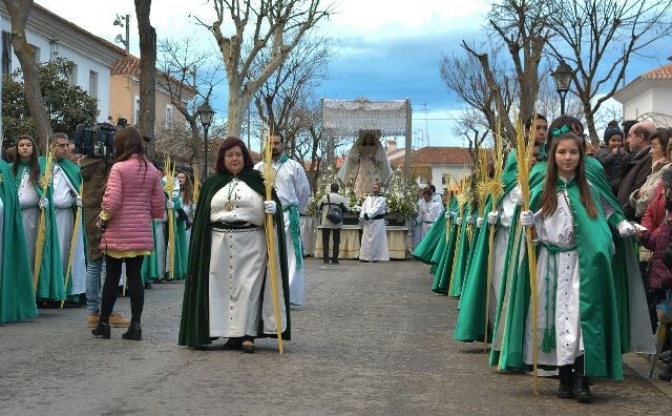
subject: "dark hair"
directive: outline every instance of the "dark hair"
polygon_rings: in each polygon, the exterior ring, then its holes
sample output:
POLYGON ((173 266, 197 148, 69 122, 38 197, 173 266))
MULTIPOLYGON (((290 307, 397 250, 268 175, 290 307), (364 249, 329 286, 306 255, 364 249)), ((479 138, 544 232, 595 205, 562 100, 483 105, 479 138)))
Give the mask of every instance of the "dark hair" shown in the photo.
POLYGON ((627 120, 622 123, 624 135, 625 138, 628 135, 629 131, 634 125, 638 123, 638 121, 636 120, 627 120))
POLYGON ((143 181, 147 171, 148 163, 145 155, 145 151, 143 143, 143 137, 137 128, 133 127, 125 127, 116 132, 114 136, 113 143, 114 149, 116 156, 114 163, 121 162, 128 160, 133 156, 136 155, 140 156, 140 161, 144 166, 143 181))
POLYGON ((436 187, 432 184, 428 184, 427 187, 428 188, 431 190, 432 194, 436 193, 436 187))
POLYGON ((237 137, 229 136, 221 144, 219 148, 215 165, 215 171, 222 173, 230 173, 225 166, 224 156, 226 152, 234 147, 239 146, 243 155, 244 164, 244 168, 254 168, 254 163, 252 157, 244 142, 237 137))
POLYGON ((529 131, 531 127, 534 120, 542 120, 547 121, 546 117, 545 116, 538 113, 527 118, 524 124, 524 128, 529 131))
MULTIPOLYGON (((21 157, 19 156, 18 147, 21 140, 28 140, 32 143, 33 151, 30 157, 29 164, 29 177, 30 181, 34 184, 38 184, 40 176, 40 170, 38 158, 38 147, 36 141, 30 136, 25 134, 20 136, 16 142, 15 148, 16 150, 15 158, 13 162, 12 170, 15 177, 17 176, 18 172, 19 165, 21 164, 21 157)), ((17 180, 21 180, 18 177, 17 180)))
POLYGON ((554 213, 557 207, 557 200, 556 183, 558 175, 557 163, 555 161, 555 155, 559 143, 565 140, 574 140, 579 150, 579 162, 575 174, 575 178, 580 190, 580 199, 590 218, 596 218, 598 212, 595 204, 592 198, 586 176, 585 165, 585 153, 584 140, 580 138, 575 134, 571 132, 566 132, 561 134, 553 140, 549 154, 549 158, 543 192, 541 199, 542 213, 545 217, 554 213))
MULTIPOLYGON (((583 131, 584 127, 580 120, 572 116, 562 115, 551 122, 548 129, 546 144, 546 151, 550 158, 551 153, 550 149, 552 146, 553 139, 559 137, 565 133, 573 133, 576 135, 583 131)), ((585 145, 580 144, 580 148, 585 145)), ((581 141, 581 138, 577 136, 581 141)))
POLYGON ((340 189, 338 184, 336 183, 332 183, 330 187, 331 192, 333 192, 338 193, 339 189, 340 189))
POLYGON ((423 196, 426 195, 432 196, 433 194, 432 190, 429 185, 428 187, 424 188, 423 191, 423 196))
POLYGON ((282 133, 278 132, 274 132, 270 135, 273 136, 278 136, 280 139, 281 143, 284 143, 284 135, 282 133))
POLYGON ((670 139, 670 133, 669 129, 665 128, 657 128, 655 132, 651 134, 650 139, 651 143, 654 139, 658 139, 664 152, 666 156, 669 156, 668 147, 670 139))

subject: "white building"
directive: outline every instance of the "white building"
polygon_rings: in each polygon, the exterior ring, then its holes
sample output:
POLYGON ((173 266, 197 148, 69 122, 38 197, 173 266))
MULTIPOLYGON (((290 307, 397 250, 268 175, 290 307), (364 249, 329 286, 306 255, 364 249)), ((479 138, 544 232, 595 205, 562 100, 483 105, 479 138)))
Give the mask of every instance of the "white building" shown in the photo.
POLYGON ((614 94, 614 98, 623 105, 623 112, 624 120, 640 120, 651 119, 658 126, 664 126, 668 127, 672 126, 672 63, 654 69, 641 75, 614 94))
MULTIPOLYGON (((72 70, 70 76, 70 84, 79 86, 92 97, 98 99, 98 122, 105 122, 110 114, 110 83, 112 66, 125 55, 125 50, 105 40, 90 33, 44 8, 34 3, 26 24, 26 36, 28 43, 34 47, 37 62, 45 62, 61 57, 73 62, 72 70)), ((14 54, 11 44, 11 23, 4 2, 0 2, 0 28, 2 35, 2 50, 1 61, 2 75, 7 76, 20 67, 19 61, 14 54)))

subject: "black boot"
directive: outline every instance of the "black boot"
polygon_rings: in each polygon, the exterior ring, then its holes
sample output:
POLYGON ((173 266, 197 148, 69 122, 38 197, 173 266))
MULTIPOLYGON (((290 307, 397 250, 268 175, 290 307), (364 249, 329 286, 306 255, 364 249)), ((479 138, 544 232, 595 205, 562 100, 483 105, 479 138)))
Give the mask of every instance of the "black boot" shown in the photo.
POLYGON ((323 251, 323 263, 325 264, 329 264, 329 261, 328 248, 324 248, 323 251))
POLYGON ((584 357, 582 356, 577 358, 574 364, 574 394, 578 402, 583 403, 588 403, 592 402, 592 394, 589 387, 590 383, 589 378, 584 375, 584 357))
POLYGON ((93 336, 98 337, 105 339, 110 339, 111 333, 109 322, 109 316, 100 316, 99 322, 95 328, 91 332, 93 336))
POLYGON ((571 365, 567 365, 558 367, 559 372, 560 384, 557 393, 557 397, 562 398, 574 398, 574 379, 573 370, 571 365))
POLYGON ((140 341, 142 338, 142 330, 140 325, 140 321, 133 318, 132 319, 127 331, 122 336, 123 339, 140 341))
POLYGON ((339 253, 339 249, 336 247, 334 247, 333 250, 332 260, 332 264, 339 264, 338 257, 339 253))

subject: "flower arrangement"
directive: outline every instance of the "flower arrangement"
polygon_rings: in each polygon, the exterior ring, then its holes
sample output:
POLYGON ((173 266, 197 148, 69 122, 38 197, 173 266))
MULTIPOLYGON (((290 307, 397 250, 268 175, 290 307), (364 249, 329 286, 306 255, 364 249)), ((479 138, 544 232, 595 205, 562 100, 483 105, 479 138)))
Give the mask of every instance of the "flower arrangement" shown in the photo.
POLYGON ((405 184, 404 182, 402 173, 399 167, 395 172, 390 185, 386 194, 387 214, 392 217, 405 218, 412 217, 417 215, 417 196, 415 186, 405 184))

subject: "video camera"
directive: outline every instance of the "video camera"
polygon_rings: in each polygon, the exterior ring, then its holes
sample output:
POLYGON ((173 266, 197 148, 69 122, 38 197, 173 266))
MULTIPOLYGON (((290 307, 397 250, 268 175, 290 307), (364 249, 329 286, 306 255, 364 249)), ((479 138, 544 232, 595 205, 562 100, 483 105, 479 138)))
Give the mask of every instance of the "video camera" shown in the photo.
POLYGON ((114 157, 114 150, 113 139, 117 131, 117 127, 122 128, 127 124, 126 119, 120 118, 116 127, 109 123, 99 123, 92 128, 85 128, 83 124, 77 126, 74 139, 75 145, 75 152, 92 157, 102 157, 109 161, 114 157))

